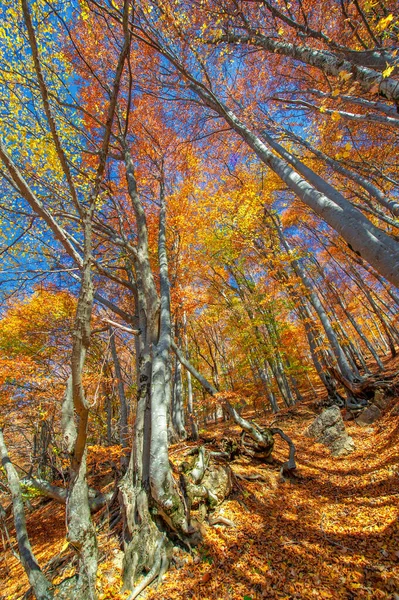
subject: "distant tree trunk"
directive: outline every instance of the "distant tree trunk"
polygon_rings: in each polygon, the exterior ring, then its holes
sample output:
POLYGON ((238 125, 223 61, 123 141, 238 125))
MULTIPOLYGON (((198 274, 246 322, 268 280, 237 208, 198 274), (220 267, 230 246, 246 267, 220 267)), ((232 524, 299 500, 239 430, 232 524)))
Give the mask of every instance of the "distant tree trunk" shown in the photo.
POLYGON ((385 334, 392 357, 396 357, 396 351, 395 342, 398 342, 396 330, 393 330, 387 322, 382 312, 377 304, 374 299, 372 295, 363 283, 356 273, 353 273, 357 284, 360 289, 366 297, 376 317, 380 322, 385 334))
POLYGON ((189 371, 186 371, 187 383, 187 409, 189 421, 190 422, 191 434, 190 438, 194 441, 198 441, 199 437, 197 420, 194 413, 193 404, 193 392, 191 374, 189 371))
MULTIPOLYGON (((127 448, 129 445, 128 413, 128 407, 125 390, 119 358, 116 347, 115 338, 115 331, 110 329, 110 337, 109 335, 112 358, 114 366, 118 392, 120 409, 119 428, 119 438, 122 448, 127 448)), ((126 461, 124 466, 127 466, 126 461)))
POLYGON ((106 389, 106 393, 105 400, 106 422, 106 441, 108 445, 112 445, 112 399, 109 393, 108 394, 106 389))
POLYGON ((277 413, 280 409, 279 407, 274 393, 272 387, 271 377, 269 373, 270 368, 269 364, 266 360, 263 366, 258 365, 259 373, 261 380, 264 385, 265 390, 273 413, 277 413))
MULTIPOLYGON (((173 388, 172 397, 172 419, 173 425, 179 439, 185 439, 187 435, 185 428, 184 418, 183 395, 182 373, 181 364, 176 358, 174 366, 173 388)), ((179 346, 181 345, 181 338, 178 323, 176 323, 175 329, 175 333, 179 346)))
MULTIPOLYGON (((321 302, 312 282, 308 276, 305 269, 297 259, 291 259, 291 264, 293 269, 301 280, 308 295, 309 300, 317 314, 323 327, 332 349, 337 360, 338 365, 341 372, 349 381, 353 381, 354 375, 343 350, 336 336, 330 320, 321 302)), ((291 249, 277 221, 273 219, 283 247, 290 256, 291 254, 291 249)))
MULTIPOLYGON (((191 373, 186 369, 187 387, 187 412, 190 425, 191 432, 191 436, 190 436, 193 441, 197 441, 199 439, 198 426, 195 414, 194 415, 193 398, 193 389, 192 384, 191 373)), ((186 313, 184 313, 183 318, 184 338, 185 350, 186 358, 189 359, 189 352, 187 330, 187 320, 186 313)))
POLYGON ((335 298, 342 309, 345 315, 355 330, 360 339, 363 343, 372 356, 376 362, 380 370, 383 370, 383 365, 377 353, 374 348, 373 344, 369 341, 368 337, 364 334, 360 326, 345 305, 338 292, 333 288, 334 290, 335 298))
POLYGON ((183 388, 182 379, 181 364, 177 360, 175 364, 173 384, 172 405, 172 417, 175 429, 178 433, 180 439, 185 439, 187 435, 185 429, 184 417, 183 396, 183 388))

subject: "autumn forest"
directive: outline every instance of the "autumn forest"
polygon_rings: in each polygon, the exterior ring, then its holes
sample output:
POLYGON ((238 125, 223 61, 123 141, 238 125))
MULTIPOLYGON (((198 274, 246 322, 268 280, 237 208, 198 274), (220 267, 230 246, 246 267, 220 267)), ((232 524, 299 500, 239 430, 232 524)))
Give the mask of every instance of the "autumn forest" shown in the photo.
POLYGON ((0 599, 153 600, 368 599, 399 600, 399 358, 399 5, 393 0, 1 0, 0 17, 0 599))

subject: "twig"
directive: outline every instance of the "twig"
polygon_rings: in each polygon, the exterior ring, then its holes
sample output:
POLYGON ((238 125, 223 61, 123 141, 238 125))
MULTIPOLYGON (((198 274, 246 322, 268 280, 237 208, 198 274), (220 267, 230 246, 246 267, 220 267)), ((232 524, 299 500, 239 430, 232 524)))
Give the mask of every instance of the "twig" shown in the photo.
POLYGON ((324 539, 329 543, 336 546, 341 548, 347 551, 354 552, 352 548, 345 546, 328 538, 323 526, 323 521, 325 517, 325 515, 323 512, 320 523, 320 528, 322 532, 324 539))
POLYGON ((209 525, 213 526, 217 524, 221 524, 225 525, 229 527, 236 527, 235 523, 232 521, 226 518, 221 516, 218 516, 212 517, 210 515, 208 519, 209 525))
POLYGON ((103 318, 102 321, 108 323, 114 327, 115 327, 124 331, 132 334, 133 335, 138 335, 140 334, 140 330, 135 330, 123 325, 111 320, 107 318, 103 318))
POLYGON ((235 474, 235 476, 239 479, 249 481, 261 481, 266 483, 269 481, 265 478, 260 474, 256 474, 244 476, 245 475, 235 474))

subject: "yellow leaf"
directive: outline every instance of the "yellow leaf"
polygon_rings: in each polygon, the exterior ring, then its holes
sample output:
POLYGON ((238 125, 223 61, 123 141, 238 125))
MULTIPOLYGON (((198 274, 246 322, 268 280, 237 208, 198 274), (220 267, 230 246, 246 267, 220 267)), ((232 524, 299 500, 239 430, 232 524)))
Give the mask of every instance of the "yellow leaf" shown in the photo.
POLYGON ((382 73, 383 78, 389 77, 390 75, 393 71, 395 67, 393 66, 387 66, 387 67, 382 73))
POLYGON ((386 17, 381 19, 377 25, 377 28, 380 32, 386 29, 389 25, 393 19, 393 14, 390 14, 386 17))
POLYGON ((340 71, 339 74, 339 78, 343 81, 347 81, 352 77, 352 73, 350 72, 344 71, 340 71))
POLYGON ((340 115, 337 111, 333 111, 332 116, 331 114, 331 118, 333 121, 337 121, 340 120, 341 116, 340 115))

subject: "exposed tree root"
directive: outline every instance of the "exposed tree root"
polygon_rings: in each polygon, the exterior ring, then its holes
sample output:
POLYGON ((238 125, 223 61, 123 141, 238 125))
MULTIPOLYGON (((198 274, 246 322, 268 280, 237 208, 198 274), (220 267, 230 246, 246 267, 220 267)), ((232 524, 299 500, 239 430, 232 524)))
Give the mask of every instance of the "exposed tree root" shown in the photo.
POLYGON ((160 576, 165 559, 164 550, 164 545, 166 536, 165 532, 160 539, 155 550, 153 566, 141 582, 134 589, 129 596, 127 600, 133 600, 139 596, 156 578, 160 576))
POLYGON ((392 386, 392 381, 398 373, 395 373, 391 376, 387 376, 383 379, 377 375, 372 375, 365 377, 358 381, 350 381, 341 374, 335 367, 331 366, 329 370, 332 376, 356 399, 367 400, 373 398, 376 389, 380 387, 386 387, 388 388, 392 386))

